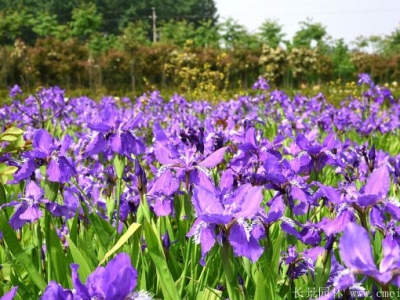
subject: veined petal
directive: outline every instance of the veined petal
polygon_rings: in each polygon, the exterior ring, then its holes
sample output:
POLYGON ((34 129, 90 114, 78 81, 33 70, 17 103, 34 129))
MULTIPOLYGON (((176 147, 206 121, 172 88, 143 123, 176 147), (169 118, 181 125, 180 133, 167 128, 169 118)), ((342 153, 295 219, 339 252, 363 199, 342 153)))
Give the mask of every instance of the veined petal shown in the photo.
POLYGON ((195 222, 187 235, 187 237, 192 237, 193 235, 195 243, 200 244, 201 246, 201 250, 202 256, 200 260, 200 264, 204 266, 205 264, 205 258, 207 254, 215 244, 216 240, 215 234, 214 231, 215 225, 211 225, 197 219, 195 222))
POLYGON ((240 202, 240 207, 241 207, 240 211, 239 211, 234 214, 235 218, 245 218, 249 219, 253 218, 259 209, 262 201, 263 200, 262 187, 256 186, 248 189, 246 193, 240 202))
POLYGON ((80 281, 78 273, 79 265, 77 264, 71 264, 72 274, 72 282, 76 291, 76 294, 84 299, 91 299, 91 297, 89 294, 88 290, 84 284, 80 281))
POLYGON ((222 224, 227 224, 232 218, 232 216, 224 214, 224 209, 221 204, 218 198, 215 196, 214 192, 199 186, 196 186, 193 192, 192 202, 196 212, 201 220, 211 223, 222 224))
POLYGON ((26 186, 25 191, 25 196, 33 199, 37 200, 43 197, 44 193, 43 189, 38 186, 34 181, 30 181, 26 186))
POLYGON ((263 247, 260 246, 257 240, 253 237, 251 233, 252 229, 249 224, 245 223, 245 221, 239 221, 233 225, 230 231, 230 234, 228 239, 233 248, 235 256, 243 256, 248 258, 251 262, 255 263, 263 253, 263 247))
POLYGON ((34 138, 32 144, 34 148, 38 149, 42 152, 47 154, 49 156, 51 153, 54 147, 53 139, 49 133, 45 130, 44 129, 40 129, 35 133, 34 138))
POLYGON ((388 169, 385 165, 373 171, 371 175, 369 177, 366 184, 363 188, 363 190, 364 194, 375 195, 376 195, 382 198, 386 197, 388 193, 390 185, 390 178, 388 170, 388 169))
POLYGON ((125 253, 118 253, 116 257, 109 262, 104 269, 104 281, 107 287, 106 292, 105 299, 124 300, 127 295, 136 288, 137 280, 137 271, 132 267, 132 263, 130 257, 125 253))
POLYGON ((346 266, 354 270, 361 271, 364 275, 373 276, 378 272, 377 268, 373 259, 371 246, 370 241, 368 234, 364 228, 359 225, 355 223, 349 223, 346 227, 343 234, 342 238, 340 239, 339 246, 340 255, 342 259, 346 266))
POLYGON ((55 281, 51 281, 46 288, 43 295, 40 299, 43 300, 52 300, 56 299, 63 300, 73 300, 73 294, 71 290, 65 289, 55 281))
POLYGON ((211 154, 198 164, 201 166, 204 167, 212 168, 214 167, 221 162, 224 157, 225 152, 227 149, 227 147, 222 147, 224 148, 221 148, 211 154))
POLYGON ((162 164, 172 164, 172 165, 180 162, 180 160, 176 157, 171 157, 171 151, 165 146, 161 143, 160 142, 156 142, 154 148, 154 153, 156 157, 157 160, 162 164))
POLYGON ((103 151, 106 147, 106 141, 103 135, 104 134, 98 133, 88 144, 86 147, 84 156, 86 157, 97 154, 103 151))

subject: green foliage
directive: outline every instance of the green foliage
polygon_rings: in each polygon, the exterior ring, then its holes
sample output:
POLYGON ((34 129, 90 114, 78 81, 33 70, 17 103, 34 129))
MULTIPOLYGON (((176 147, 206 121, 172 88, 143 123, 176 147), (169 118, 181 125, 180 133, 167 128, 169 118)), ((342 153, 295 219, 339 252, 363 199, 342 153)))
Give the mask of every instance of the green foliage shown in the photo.
POLYGON ((286 34, 282 32, 282 25, 279 24, 277 20, 267 19, 267 20, 263 22, 259 28, 258 32, 258 36, 261 42, 272 48, 277 48, 281 43, 282 42, 285 35, 286 34))
POLYGON ((58 24, 57 17, 55 14, 51 15, 47 12, 38 12, 34 19, 32 21, 33 28, 31 29, 40 37, 46 37, 51 36, 56 37, 58 38, 63 37, 63 33, 66 29, 65 26, 61 25, 58 24))
POLYGON ((314 23, 311 18, 306 20, 299 23, 300 27, 300 30, 296 32, 293 38, 293 47, 299 47, 312 48, 312 42, 316 42, 317 46, 321 46, 323 42, 323 39, 327 34, 325 26, 320 23, 314 23))
POLYGON ((177 21, 171 20, 171 21, 164 23, 159 30, 160 39, 159 39, 161 43, 176 45, 180 47, 184 47, 187 40, 191 40, 195 34, 195 30, 193 24, 186 21, 177 21))
POLYGON ((71 32, 72 36, 77 37, 81 39, 86 40, 91 37, 94 33, 98 32, 102 22, 102 15, 97 12, 97 7, 93 4, 88 4, 84 3, 72 11, 72 19, 70 24, 71 28, 71 32))
MULTIPOLYGON (((0 155, 10 154, 14 155, 18 154, 25 149, 27 145, 23 139, 23 132, 20 128, 14 127, 10 127, 0 134, 0 155), (6 143, 6 146, 2 145, 6 143)), ((4 189, 3 185, 5 185, 8 181, 13 179, 13 175, 17 170, 18 168, 14 166, 9 166, 3 163, 0 163, 0 188, 3 190, 0 192, 0 197, 3 197, 3 202, 5 197, 2 194, 4 193, 4 189)))

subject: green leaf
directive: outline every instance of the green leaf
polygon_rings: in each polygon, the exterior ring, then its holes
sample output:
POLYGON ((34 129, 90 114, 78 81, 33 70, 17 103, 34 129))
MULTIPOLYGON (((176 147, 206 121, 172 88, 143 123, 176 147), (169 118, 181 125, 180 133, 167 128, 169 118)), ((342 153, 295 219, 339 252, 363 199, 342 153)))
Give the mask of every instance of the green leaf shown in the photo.
POLYGON ((110 225, 110 223, 100 217, 96 214, 89 214, 89 219, 93 226, 95 232, 100 241, 101 246, 104 248, 104 253, 109 247, 109 245, 113 238, 116 232, 114 228, 110 225))
POLYGON ((197 299, 206 300, 218 300, 222 299, 222 291, 210 288, 208 288, 201 292, 200 292, 197 298, 197 299))
POLYGON ((2 135, 21 135, 25 132, 19 128, 15 127, 12 127, 8 128, 5 132, 4 131, 2 135))
POLYGON ((124 157, 122 157, 119 155, 115 155, 114 159, 113 160, 113 164, 118 178, 120 179, 122 178, 125 166, 125 162, 124 157))
POLYGON ((15 173, 18 169, 18 167, 12 166, 7 166, 5 170, 1 171, 0 172, 3 175, 11 175, 15 173))
POLYGON ((0 213, 0 229, 3 233, 3 239, 7 245, 7 247, 9 250, 16 258, 21 264, 27 272, 31 280, 39 289, 43 291, 47 287, 45 282, 38 271, 33 265, 30 257, 25 252, 21 247, 16 236, 15 232, 6 219, 2 213, 0 213))
POLYGON ((4 185, 0 182, 0 205, 1 205, 7 202, 7 198, 5 189, 4 185))
POLYGON ((68 265, 69 265, 61 244, 60 240, 52 223, 50 212, 46 211, 45 220, 45 225, 46 247, 47 251, 48 263, 52 265, 47 268, 52 271, 51 279, 55 280, 63 286, 69 286, 68 278, 70 278, 70 271, 68 265))
POLYGON ((12 142, 17 140, 18 138, 17 136, 9 135, 4 135, 0 137, 0 141, 5 142, 12 142))
POLYGON ((161 241, 154 229, 145 218, 144 225, 145 237, 147 244, 147 248, 150 254, 150 256, 155 265, 157 273, 157 276, 160 280, 161 287, 163 294, 163 298, 167 300, 169 299, 173 300, 181 298, 177 290, 174 282, 168 267, 162 248, 161 241))
POLYGON ((327 281, 328 281, 330 273, 331 263, 331 254, 332 256, 331 252, 328 257, 326 257, 326 253, 320 254, 316 262, 315 269, 315 277, 314 275, 315 281, 315 287, 318 291, 321 288, 325 287, 327 281))
POLYGON ((59 183, 57 182, 52 182, 46 179, 45 182, 44 187, 45 193, 45 197, 49 200, 53 202, 56 200, 58 192, 59 187, 59 183))
POLYGON ((77 247, 73 241, 68 237, 67 237, 69 248, 69 250, 73 258, 74 262, 78 264, 80 266, 78 270, 79 276, 82 282, 85 282, 87 278, 95 268, 92 264, 90 259, 83 253, 77 247))
POLYGON ((128 240, 136 231, 141 225, 136 223, 132 223, 134 224, 131 224, 126 232, 121 236, 117 242, 106 254, 99 264, 100 265, 119 249, 122 245, 128 241, 128 240))

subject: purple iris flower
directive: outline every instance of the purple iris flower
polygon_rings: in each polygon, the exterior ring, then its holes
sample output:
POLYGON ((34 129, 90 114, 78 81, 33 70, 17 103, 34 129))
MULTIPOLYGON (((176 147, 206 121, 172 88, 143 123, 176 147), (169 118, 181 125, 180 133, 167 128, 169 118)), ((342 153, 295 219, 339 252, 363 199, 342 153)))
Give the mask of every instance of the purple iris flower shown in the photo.
POLYGON ((10 89, 9 95, 11 99, 15 98, 18 94, 21 95, 22 93, 22 91, 20 87, 16 84, 10 89))
POLYGON ((25 197, 20 200, 22 201, 13 201, 5 204, 0 207, 8 206, 12 206, 15 208, 15 212, 11 218, 10 221, 11 226, 15 229, 19 229, 23 227, 26 223, 30 222, 34 222, 42 217, 43 213, 40 209, 40 204, 45 204, 50 202, 46 199, 44 199, 44 192, 35 182, 31 181, 26 185, 25 193, 25 197))
POLYGON ((366 84, 370 86, 371 87, 375 86, 374 85, 374 83, 369 74, 363 73, 359 74, 358 86, 359 85, 366 84))
MULTIPOLYGON (((352 274, 361 274, 372 278, 383 287, 392 284, 400 288, 400 278, 399 274, 400 268, 400 247, 396 240, 390 235, 386 235, 382 242, 383 252, 383 257, 380 263, 379 270, 376 266, 373 258, 371 244, 369 236, 366 230, 361 226, 355 223, 349 223, 346 227, 339 243, 339 249, 341 258, 352 274)), ((356 281, 349 280, 347 283, 348 287, 356 281)))
POLYGON ((267 80, 261 76, 260 76, 256 82, 254 84, 252 88, 256 90, 269 90, 270 88, 270 87, 267 80))
POLYGON ((104 267, 98 267, 87 279, 86 284, 84 284, 79 280, 78 271, 79 266, 76 264, 71 264, 72 272, 72 282, 76 291, 73 293, 69 290, 63 288, 55 282, 51 282, 46 289, 42 297, 42 300, 58 299, 68 300, 72 299, 77 300, 101 299, 106 300, 123 300, 130 296, 132 291, 135 289, 137 282, 137 272, 132 266, 130 257, 124 253, 120 253, 104 267))
POLYGON ((196 243, 201 244, 202 256, 200 263, 204 265, 204 259, 207 253, 214 245, 216 241, 228 242, 232 245, 235 256, 244 256, 253 262, 257 261, 263 252, 263 248, 259 244, 258 240, 265 234, 261 224, 253 221, 259 208, 263 198, 261 187, 253 187, 249 184, 246 184, 233 191, 229 191, 222 181, 222 183, 219 189, 210 190, 200 186, 196 186, 193 192, 192 200, 197 216, 196 220, 187 236, 194 237, 196 243))
POLYGON ((31 176, 38 166, 47 165, 47 177, 49 181, 56 182, 65 183, 69 181, 71 176, 75 176, 76 172, 74 165, 67 159, 66 154, 73 139, 70 136, 66 135, 62 143, 55 143, 53 137, 45 130, 41 129, 36 131, 34 135, 32 144, 34 149, 23 154, 26 159, 24 163, 14 175, 14 180, 17 181, 23 180, 31 176))
MULTIPOLYGON (((213 189, 213 185, 211 181, 209 172, 207 168, 213 168, 221 162, 228 147, 221 148, 204 158, 203 156, 196 155, 197 151, 193 148, 187 149, 184 151, 180 151, 171 147, 166 147, 162 142, 156 142, 154 150, 155 155, 158 161, 162 164, 164 169, 174 169, 177 173, 177 178, 181 181, 185 181, 188 189, 190 183, 192 183, 204 186, 212 190, 213 189)), ((159 185, 166 186, 164 180, 169 181, 173 180, 172 176, 167 178, 160 176, 158 180, 153 184, 153 189, 159 185)))
POLYGON ((130 120, 116 110, 113 106, 107 105, 101 113, 98 121, 89 125, 89 128, 97 132, 84 148, 85 157, 97 154, 109 149, 116 153, 130 157, 132 154, 137 155, 143 153, 145 149, 144 143, 138 138, 132 132, 138 125, 142 118, 141 114, 136 115, 136 117, 130 120))
MULTIPOLYGON (((336 148, 339 146, 339 142, 334 138, 334 134, 329 134, 325 139, 322 145, 315 142, 313 143, 307 139, 304 135, 300 134, 296 137, 295 142, 300 149, 305 152, 299 152, 297 157, 293 160, 291 162, 293 169, 297 169, 301 172, 309 172, 313 170, 320 172, 327 164, 331 164, 334 162, 335 156, 333 152, 336 152, 336 148)), ((298 154, 296 153, 290 153, 293 154, 298 154)))

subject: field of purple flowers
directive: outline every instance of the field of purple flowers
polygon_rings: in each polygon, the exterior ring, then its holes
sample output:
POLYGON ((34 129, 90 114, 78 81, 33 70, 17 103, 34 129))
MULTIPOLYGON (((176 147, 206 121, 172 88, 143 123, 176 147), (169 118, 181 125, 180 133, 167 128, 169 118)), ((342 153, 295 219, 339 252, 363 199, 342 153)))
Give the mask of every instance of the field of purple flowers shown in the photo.
POLYGON ((400 100, 393 97, 389 89, 375 85, 365 73, 359 77, 360 97, 348 96, 337 109, 320 93, 311 98, 300 94, 291 97, 279 90, 270 90, 267 82, 261 78, 254 84, 257 96, 240 96, 236 99, 213 104, 203 101, 188 102, 179 94, 164 100, 157 90, 135 99, 106 97, 97 102, 84 96, 68 99, 59 87, 38 90, 37 94, 28 96, 17 86, 10 90, 11 105, 0 108, 0 291, 1 299, 217 299, 348 299, 367 298, 400 299, 400 202, 400 100))

